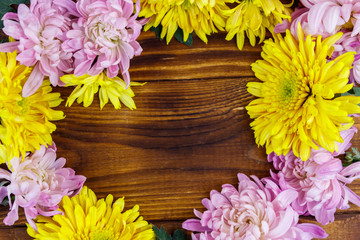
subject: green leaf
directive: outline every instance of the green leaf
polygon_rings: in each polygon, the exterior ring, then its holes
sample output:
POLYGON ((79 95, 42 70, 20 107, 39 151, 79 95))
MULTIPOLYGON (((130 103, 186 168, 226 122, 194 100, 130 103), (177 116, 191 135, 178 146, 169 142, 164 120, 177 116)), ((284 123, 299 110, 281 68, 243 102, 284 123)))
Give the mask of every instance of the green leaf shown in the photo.
POLYGON ((354 87, 352 90, 354 91, 354 95, 356 96, 360 96, 360 87, 354 87))
POLYGON ((175 230, 173 237, 167 233, 163 227, 162 225, 160 229, 153 225, 153 228, 155 233, 157 237, 157 240, 186 240, 186 235, 181 229, 175 230))
POLYGON ((191 46, 193 42, 193 33, 189 34, 187 41, 184 42, 183 39, 183 30, 180 28, 178 28, 174 35, 177 40, 181 43, 182 43, 188 46, 191 46))
POLYGON ((349 152, 346 152, 345 160, 343 161, 343 165, 344 167, 349 165, 355 162, 359 162, 360 160, 360 153, 358 149, 354 147, 351 148, 352 152, 348 151, 349 152))
MULTIPOLYGON (((27 4, 30 3, 30 0, 0 0, 0 15, 1 19, 7 12, 15 12, 15 10, 11 5, 15 4, 16 5, 23 3, 27 4)), ((0 21, 0 28, 3 28, 3 23, 4 22, 0 21)))
POLYGON ((171 236, 167 233, 163 227, 162 225, 160 229, 155 226, 153 226, 154 231, 157 237, 157 240, 172 240, 171 236))
POLYGON ((346 96, 351 95, 360 96, 360 87, 353 87, 352 89, 345 93, 342 93, 341 96, 346 96))
POLYGON ((173 237, 173 240, 186 240, 186 235, 182 230, 178 229, 179 230, 175 230, 173 237))
MULTIPOLYGON (((188 46, 191 46, 193 42, 193 33, 189 34, 188 40, 184 42, 183 39, 183 30, 180 28, 178 28, 175 33, 174 36, 179 42, 184 44, 188 46)), ((156 33, 156 37, 162 41, 163 39, 162 37, 161 39, 162 25, 159 24, 156 28, 154 27, 153 26, 150 30, 156 33)))
POLYGON ((161 37, 162 25, 159 24, 155 29, 155 27, 151 27, 150 30, 154 32, 155 32, 157 38, 161 40, 162 41, 163 39, 161 37))

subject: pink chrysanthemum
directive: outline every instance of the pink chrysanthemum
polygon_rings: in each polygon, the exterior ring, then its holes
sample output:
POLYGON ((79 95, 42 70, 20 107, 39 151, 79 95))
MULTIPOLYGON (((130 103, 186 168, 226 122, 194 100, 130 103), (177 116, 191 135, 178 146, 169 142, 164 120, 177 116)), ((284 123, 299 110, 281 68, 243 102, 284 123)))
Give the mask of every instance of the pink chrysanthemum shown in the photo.
POLYGON ((65 195, 72 196, 76 195, 81 189, 84 183, 86 178, 80 175, 75 175, 74 169, 68 168, 63 168, 66 162, 64 158, 56 159, 56 147, 54 143, 53 145, 47 148, 43 145, 39 150, 28 156, 23 161, 16 157, 10 160, 10 172, 0 168, 0 177, 9 181, 10 185, 0 188, 0 203, 7 195, 10 200, 12 195, 16 197, 13 203, 9 202, 10 206, 10 211, 4 221, 5 225, 13 225, 18 218, 18 208, 23 207, 27 221, 35 230, 36 226, 33 220, 37 215, 50 216, 61 213, 57 209, 60 202, 65 195))
POLYGON ((353 128, 341 132, 341 136, 345 141, 339 144, 339 152, 332 153, 322 148, 318 150, 312 150, 310 157, 307 161, 303 161, 294 155, 291 150, 286 156, 277 156, 274 152, 268 156, 268 160, 274 164, 275 169, 279 170, 278 174, 271 172, 271 175, 274 181, 277 182, 282 190, 287 190, 291 189, 298 191, 298 197, 291 205, 299 214, 314 215, 317 221, 324 225, 334 221, 334 214, 337 208, 342 209, 346 209, 350 207, 349 202, 353 203, 360 206, 360 197, 344 185, 350 183, 355 179, 360 178, 360 162, 354 163, 347 167, 343 168, 341 159, 335 157, 343 153, 351 146, 350 141, 357 130, 353 128))
POLYGON ((284 240, 297 239, 325 238, 327 235, 321 227, 313 224, 298 224, 298 214, 294 211, 290 205, 297 197, 297 192, 290 189, 281 191, 273 181, 266 179, 262 182, 255 176, 252 176, 253 181, 243 174, 238 174, 239 184, 238 189, 228 184, 223 185, 221 193, 214 190, 210 192, 210 199, 203 199, 202 203, 207 209, 204 213, 194 210, 195 215, 201 219, 188 219, 183 224, 183 228, 192 231, 199 232, 191 235, 193 240, 217 240, 240 239, 280 239, 284 240))
POLYGON ((134 14, 134 4, 132 0, 79 0, 76 4, 78 18, 77 22, 73 23, 73 29, 67 32, 68 40, 65 41, 63 46, 66 51, 70 52, 74 52, 75 64, 74 72, 75 76, 80 76, 86 74, 93 75, 97 75, 106 69, 107 75, 110 78, 116 77, 120 70, 128 87, 130 81, 129 72, 130 59, 142 52, 142 48, 136 40, 140 34, 143 22, 136 20, 140 10, 140 1, 136 2, 136 11, 134 14))
MULTIPOLYGON (((70 12, 53 1, 47 0, 31 0, 30 7, 28 7, 24 4, 19 4, 17 13, 8 13, 3 16, 4 24, 3 31, 8 35, 18 41, 0 44, 0 51, 5 52, 11 52, 18 50, 18 55, 16 59, 22 64, 28 66, 34 66, 31 74, 23 88, 23 96, 27 97, 33 94, 41 85, 45 76, 48 76, 53 86, 59 85, 63 85, 59 78, 65 73, 69 73, 73 70, 72 65, 72 53, 62 51, 61 45, 66 38, 65 35, 71 26, 71 16, 70 12)), ((75 7, 75 3, 69 0, 57 0, 60 2, 65 1, 75 7)))

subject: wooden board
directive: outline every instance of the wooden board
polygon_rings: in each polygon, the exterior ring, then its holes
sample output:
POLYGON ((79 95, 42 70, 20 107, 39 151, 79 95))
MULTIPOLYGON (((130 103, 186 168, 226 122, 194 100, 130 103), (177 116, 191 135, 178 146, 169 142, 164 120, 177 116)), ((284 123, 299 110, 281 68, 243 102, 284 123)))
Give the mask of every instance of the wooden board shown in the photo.
MULTIPOLYGON (((251 63, 260 58, 261 47, 251 48, 247 42, 243 51, 237 50, 235 41, 225 41, 225 33, 211 36, 207 45, 196 38, 191 49, 173 40, 169 45, 156 39, 154 33, 146 32, 141 35, 140 42, 144 50, 142 55, 131 60, 131 81, 148 82, 144 87, 134 87, 137 110, 132 111, 124 108, 116 112, 109 104, 100 112, 97 97, 92 107, 84 108, 76 103, 70 108, 66 108, 64 103, 58 108, 65 112, 66 119, 56 123, 58 130, 52 135, 58 147, 58 155, 67 158, 67 166, 75 169, 77 173, 87 176, 86 185, 93 189, 100 198, 110 193, 118 197, 125 196, 127 209, 139 203, 141 212, 145 219, 158 226, 163 225, 170 231, 180 227, 185 219, 194 217, 193 208, 203 210, 201 199, 209 196, 210 189, 220 190, 223 183, 237 184, 236 174, 239 172, 260 177, 268 176, 271 164, 267 163, 265 152, 255 144, 253 133, 249 126, 250 120, 244 108, 253 98, 246 90, 246 83, 255 79, 250 67, 251 63)), ((337 214, 335 222, 324 227, 330 235, 329 239, 359 239, 360 208, 354 207, 337 214)), ((12 229, 0 224, 0 239, 28 239, 24 225, 24 214, 12 229)), ((65 99, 73 88, 56 88, 65 99)), ((360 181, 356 181, 350 187, 360 195, 360 181)), ((3 206, 0 210, 0 219, 5 218, 8 209, 3 206)), ((360 133, 353 140, 355 145, 360 145, 360 133)), ((314 222, 312 218, 306 218, 301 221, 314 222)))

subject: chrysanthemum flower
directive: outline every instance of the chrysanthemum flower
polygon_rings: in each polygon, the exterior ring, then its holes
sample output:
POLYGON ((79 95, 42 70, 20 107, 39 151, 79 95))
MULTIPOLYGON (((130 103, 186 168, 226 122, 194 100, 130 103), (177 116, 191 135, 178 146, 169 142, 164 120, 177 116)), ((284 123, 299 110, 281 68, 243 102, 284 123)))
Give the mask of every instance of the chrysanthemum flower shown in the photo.
POLYGON ((146 222, 139 214, 139 206, 137 205, 131 209, 122 213, 125 204, 123 198, 119 198, 113 204, 113 197, 110 193, 105 199, 98 200, 94 192, 85 186, 77 196, 70 198, 65 196, 60 204, 59 211, 64 213, 61 215, 56 215, 51 218, 47 217, 39 216, 36 223, 38 232, 28 226, 28 234, 36 239, 83 240, 98 240, 102 239, 111 240, 155 240, 156 238, 151 225, 146 222))
POLYGON ((12 159, 8 165, 10 172, 0 168, 0 178, 7 179, 10 183, 8 186, 0 188, 0 201, 7 195, 10 200, 12 195, 16 198, 13 203, 9 202, 10 206, 10 211, 4 221, 5 225, 13 225, 18 218, 18 208, 23 207, 27 221, 32 227, 36 227, 33 220, 37 215, 50 216, 61 213, 57 211, 59 203, 64 195, 74 196, 80 191, 86 178, 80 175, 75 175, 74 169, 68 168, 63 168, 66 162, 64 158, 56 159, 56 147, 55 144, 47 148, 43 145, 39 150, 28 156, 23 160, 16 157, 12 159))
POLYGON ((341 37, 341 32, 324 40, 319 35, 316 40, 309 35, 305 39, 300 24, 298 30, 298 40, 287 30, 285 38, 279 35, 274 40, 267 40, 264 45, 262 54, 263 60, 259 60, 251 65, 256 77, 262 82, 249 82, 247 86, 249 92, 259 98, 251 102, 246 108, 251 118, 256 119, 250 124, 255 132, 256 143, 260 145, 266 145, 267 155, 274 151, 277 155, 286 154, 292 149, 295 156, 300 157, 304 161, 309 158, 311 147, 318 150, 320 146, 331 152, 338 151, 338 143, 343 141, 339 132, 350 128, 354 122, 353 118, 348 115, 360 113, 360 107, 356 104, 360 103, 360 97, 350 96, 337 97, 339 93, 345 93, 354 86, 348 83, 349 71, 354 58, 354 52, 348 52, 329 62, 327 58, 331 53, 333 49, 332 45, 341 37))
POLYGON ((291 189, 298 191, 298 198, 292 203, 292 207, 300 214, 309 214, 315 216, 316 220, 322 224, 326 224, 334 221, 334 214, 337 209, 350 209, 349 202, 360 206, 360 197, 344 185, 360 177, 360 162, 354 163, 344 168, 341 161, 337 156, 344 153, 351 146, 350 141, 357 130, 354 128, 340 132, 344 142, 339 144, 339 152, 332 153, 322 148, 318 150, 312 150, 309 159, 304 162, 290 151, 288 154, 279 156, 272 152, 267 159, 274 164, 275 169, 280 171, 276 173, 271 172, 273 180, 277 182, 282 190, 291 189))
POLYGON ((141 3, 142 8, 139 16, 150 18, 149 22, 145 25, 145 31, 153 27, 162 26, 161 38, 165 37, 168 44, 179 27, 183 32, 183 41, 186 42, 190 33, 195 32, 198 37, 207 44, 207 35, 217 32, 217 28, 222 31, 224 30, 226 18, 223 13, 224 11, 230 9, 225 3, 233 3, 235 0, 155 0, 143 0, 141 3))
POLYGON ((113 78, 117 76, 120 70, 128 87, 130 80, 129 71, 130 61, 133 57, 141 54, 142 50, 141 46, 136 40, 140 34, 142 27, 142 22, 136 20, 140 9, 140 5, 139 0, 137 0, 135 12, 132 0, 79 0, 76 4, 76 9, 78 20, 73 24, 72 28, 66 35, 68 39, 62 45, 65 51, 73 53, 75 61, 74 75, 78 77, 87 74, 94 76, 106 70, 108 78, 113 78))
MULTIPOLYGON (((16 59, 22 64, 28 66, 34 66, 31 74, 23 88, 23 97, 31 96, 41 85, 45 76, 48 76, 53 86, 62 85, 59 79, 64 73, 69 73, 73 70, 72 65, 72 54, 63 51, 61 47, 62 42, 66 39, 65 34, 70 28, 71 24, 71 15, 69 11, 55 3, 55 1, 43 0, 32 0, 29 7, 24 4, 19 4, 17 14, 9 12, 3 16, 4 26, 3 31, 8 35, 19 41, 0 44, 0 51, 5 52, 11 52, 18 50, 19 54, 16 59)), ((67 4, 72 4, 76 4, 69 0, 67 4)), ((61 2, 66 0, 56 0, 61 2)))
MULTIPOLYGON (((98 75, 92 76, 88 75, 84 75, 79 77, 75 77, 74 75, 65 75, 60 79, 68 86, 77 86, 68 98, 66 106, 71 106, 76 99, 79 104, 83 102, 83 106, 86 107, 90 106, 92 103, 95 95, 99 90, 100 106, 101 110, 107 104, 109 100, 113 105, 115 109, 121 109, 121 102, 126 106, 132 110, 137 108, 132 98, 135 94, 130 87, 126 88, 126 85, 124 81, 118 77, 112 78, 107 77, 105 72, 98 75)), ((135 82, 131 82, 129 86, 140 86, 144 84, 135 82)))
POLYGON ((239 2, 238 6, 230 10, 224 11, 224 14, 229 17, 226 23, 226 30, 228 33, 225 40, 232 40, 236 34, 237 45, 240 51, 243 47, 246 34, 252 46, 255 46, 257 36, 259 39, 259 44, 265 40, 266 29, 272 33, 275 26, 283 21, 283 19, 290 19, 291 8, 285 6, 278 0, 245 0, 239 2))
POLYGON ((49 121, 59 120, 64 118, 63 112, 54 110, 51 108, 58 106, 62 100, 59 93, 51 93, 52 89, 48 80, 45 80, 37 91, 33 95, 26 97, 22 97, 22 89, 29 76, 31 69, 25 66, 19 64, 16 60, 16 52, 11 53, 0 53, 0 118, 1 122, 0 129, 0 139, 2 146, 0 149, 0 162, 2 163, 15 157, 21 156, 25 157, 27 151, 33 152, 41 146, 46 144, 51 145, 52 141, 51 134, 57 127, 49 121))
POLYGON ((314 238, 325 238, 327 235, 322 228, 314 224, 298 224, 298 214, 294 211, 290 205, 297 197, 297 192, 290 189, 281 192, 275 183, 268 179, 265 180, 265 186, 256 176, 252 176, 253 181, 243 174, 238 174, 239 184, 238 189, 231 185, 227 184, 223 185, 221 193, 214 190, 210 192, 210 199, 203 199, 202 203, 206 207, 206 211, 202 213, 196 210, 193 211, 199 219, 192 219, 186 220, 183 224, 183 228, 188 230, 198 232, 192 235, 192 240, 211 240, 234 239, 273 239, 271 240, 289 239, 306 240, 314 238))

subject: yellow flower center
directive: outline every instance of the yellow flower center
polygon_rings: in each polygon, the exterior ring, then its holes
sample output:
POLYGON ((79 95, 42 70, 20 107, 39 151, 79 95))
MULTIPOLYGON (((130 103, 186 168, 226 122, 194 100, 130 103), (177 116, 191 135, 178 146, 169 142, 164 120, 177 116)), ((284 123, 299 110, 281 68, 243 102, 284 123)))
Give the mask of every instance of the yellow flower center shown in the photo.
POLYGON ((182 8, 185 10, 186 10, 191 7, 192 4, 191 4, 189 0, 185 0, 182 4, 182 8))
POLYGON ((30 107, 28 102, 27 99, 22 97, 20 101, 17 102, 17 105, 21 107, 21 111, 19 111, 19 115, 23 115, 26 114, 26 113, 29 109, 30 107))
POLYGON ((269 84, 269 89, 270 93, 267 95, 274 96, 270 98, 271 104, 273 106, 281 112, 287 115, 291 112, 288 111, 299 109, 306 101, 309 96, 312 95, 312 90, 307 86, 308 82, 306 78, 302 78, 300 81, 296 73, 292 72, 286 72, 283 76, 279 78, 278 83, 273 84, 269 84), (270 91, 276 91, 273 93, 270 91))
POLYGON ((282 103, 286 104, 290 102, 295 98, 296 98, 298 90, 297 83, 298 82, 295 76, 293 75, 289 75, 291 76, 285 76, 285 77, 280 83, 280 92, 279 92, 282 103))
POLYGON ((100 230, 95 232, 94 232, 90 234, 90 240, 113 240, 117 239, 117 238, 112 231, 108 231, 100 230))

